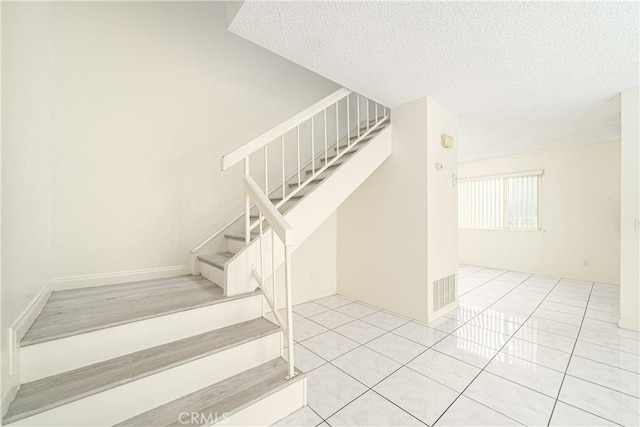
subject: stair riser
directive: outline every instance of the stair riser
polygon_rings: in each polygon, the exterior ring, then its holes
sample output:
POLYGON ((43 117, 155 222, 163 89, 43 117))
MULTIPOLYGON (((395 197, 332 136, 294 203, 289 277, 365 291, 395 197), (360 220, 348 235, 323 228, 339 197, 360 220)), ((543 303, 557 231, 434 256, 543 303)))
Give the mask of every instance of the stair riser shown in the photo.
POLYGON ((225 281, 224 270, 207 263, 198 260, 199 266, 200 274, 207 279, 221 287, 224 290, 226 290, 225 285, 225 281))
POLYGON ((239 252, 243 249, 245 245, 244 241, 239 240, 235 239, 227 238, 227 250, 230 252, 234 253, 234 254, 239 252))
POLYGON ((219 420, 218 425, 230 426, 271 425, 306 405, 306 399, 307 377, 302 380, 294 382, 286 388, 282 389, 238 412, 219 420))
POLYGON ((221 303, 126 324, 20 348, 21 383, 25 383, 127 354, 245 321, 261 317, 262 313, 262 295, 258 295, 235 299, 221 303))
POLYGON ((280 356, 281 331, 196 360, 168 369, 138 380, 93 395, 18 421, 12 425, 84 426, 97 425, 112 425, 126 420, 140 413, 171 401, 269 361, 280 356))

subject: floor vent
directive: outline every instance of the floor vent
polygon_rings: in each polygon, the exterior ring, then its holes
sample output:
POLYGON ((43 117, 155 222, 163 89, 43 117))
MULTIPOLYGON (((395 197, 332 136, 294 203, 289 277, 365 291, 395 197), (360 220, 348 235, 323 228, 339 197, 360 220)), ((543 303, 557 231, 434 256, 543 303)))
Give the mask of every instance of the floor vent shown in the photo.
POLYGON ((447 306, 455 301, 456 289, 456 275, 454 274, 439 279, 433 282, 433 311, 435 312, 447 306))

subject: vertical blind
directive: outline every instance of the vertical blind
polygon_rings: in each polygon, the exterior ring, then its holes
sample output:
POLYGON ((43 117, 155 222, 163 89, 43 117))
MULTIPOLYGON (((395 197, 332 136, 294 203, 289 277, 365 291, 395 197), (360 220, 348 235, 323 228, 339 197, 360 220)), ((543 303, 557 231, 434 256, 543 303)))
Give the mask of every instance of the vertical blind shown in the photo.
POLYGON ((512 230, 520 230, 533 231, 541 229, 541 181, 543 170, 510 174, 462 179, 458 181, 458 190, 459 228, 466 229, 512 230))

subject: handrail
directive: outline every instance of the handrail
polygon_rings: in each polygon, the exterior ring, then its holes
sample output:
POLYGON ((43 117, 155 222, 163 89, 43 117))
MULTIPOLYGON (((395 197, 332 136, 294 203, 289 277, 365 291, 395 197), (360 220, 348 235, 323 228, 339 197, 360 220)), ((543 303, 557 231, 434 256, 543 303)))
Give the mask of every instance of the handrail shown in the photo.
POLYGON ((273 299, 264 285, 262 278, 257 271, 255 267, 253 267, 252 272, 255 278, 263 292, 263 295, 275 317, 276 321, 285 334, 287 334, 287 327, 281 317, 276 308, 275 303, 273 299))
POLYGON ((274 140, 342 99, 352 93, 350 89, 342 88, 332 94, 324 98, 313 105, 252 140, 235 150, 223 156, 221 162, 221 170, 223 171, 236 164, 274 140))
POLYGON ((255 182, 249 175, 244 175, 244 186, 247 194, 261 213, 265 217, 272 228, 281 239, 285 246, 289 246, 294 244, 294 236, 292 228, 278 210, 274 206, 272 202, 265 196, 263 192, 255 182))

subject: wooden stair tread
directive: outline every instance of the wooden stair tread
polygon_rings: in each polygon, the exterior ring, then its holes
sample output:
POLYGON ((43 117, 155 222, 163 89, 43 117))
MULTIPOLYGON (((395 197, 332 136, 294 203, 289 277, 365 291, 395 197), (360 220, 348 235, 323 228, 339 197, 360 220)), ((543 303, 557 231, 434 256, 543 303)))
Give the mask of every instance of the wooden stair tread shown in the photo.
POLYGON ((150 280, 125 284, 53 292, 42 311, 21 341, 21 346, 26 346, 133 322, 218 303, 252 295, 248 294, 225 298, 222 288, 200 276, 185 275, 173 278, 150 280))
MULTIPOLYGON (((180 425, 178 418, 180 413, 218 414, 219 418, 223 414, 229 416, 274 393, 294 383, 303 379, 305 375, 301 373, 290 380, 284 380, 287 373, 287 362, 282 358, 278 358, 246 371, 215 384, 136 416, 117 425, 117 427, 180 425)), ((224 424, 224 419, 217 419, 224 424)))
MULTIPOLYGON (((245 240, 245 234, 243 233, 228 233, 224 235, 225 237, 230 239, 242 241, 244 242, 245 240)), ((250 233, 250 239, 252 240, 258 237, 258 233, 252 233, 254 232, 250 233)))
POLYGON ((223 270, 225 265, 235 254, 231 252, 222 252, 224 253, 211 254, 198 256, 198 260, 218 268, 223 270))
MULTIPOLYGON (((350 150, 346 152, 341 151, 340 155, 343 156, 350 156, 356 153, 359 150, 350 150)), ((332 154, 334 155, 329 155, 325 160, 325 157, 323 157, 319 160, 323 163, 326 161, 330 161, 337 157, 337 154, 332 154)), ((359 147, 359 144, 358 146, 355 147, 359 147)))
MULTIPOLYGON (((307 186, 311 185, 315 185, 323 181, 325 179, 323 178, 315 178, 308 183, 307 186)), ((291 188, 298 187, 298 183, 296 182, 292 183, 290 183, 287 185, 291 188)), ((317 167, 316 170, 318 169, 317 167)))
MULTIPOLYGON (((280 196, 276 196, 278 197, 271 197, 270 200, 274 204, 279 202, 284 199, 280 196)), ((303 198, 305 196, 303 195, 297 194, 293 196, 288 200, 298 200, 303 198)))
POLYGON ((133 353, 28 383, 21 386, 2 423, 10 423, 80 399, 148 376, 153 374, 277 332, 280 330, 278 326, 263 318, 255 319, 133 353))

